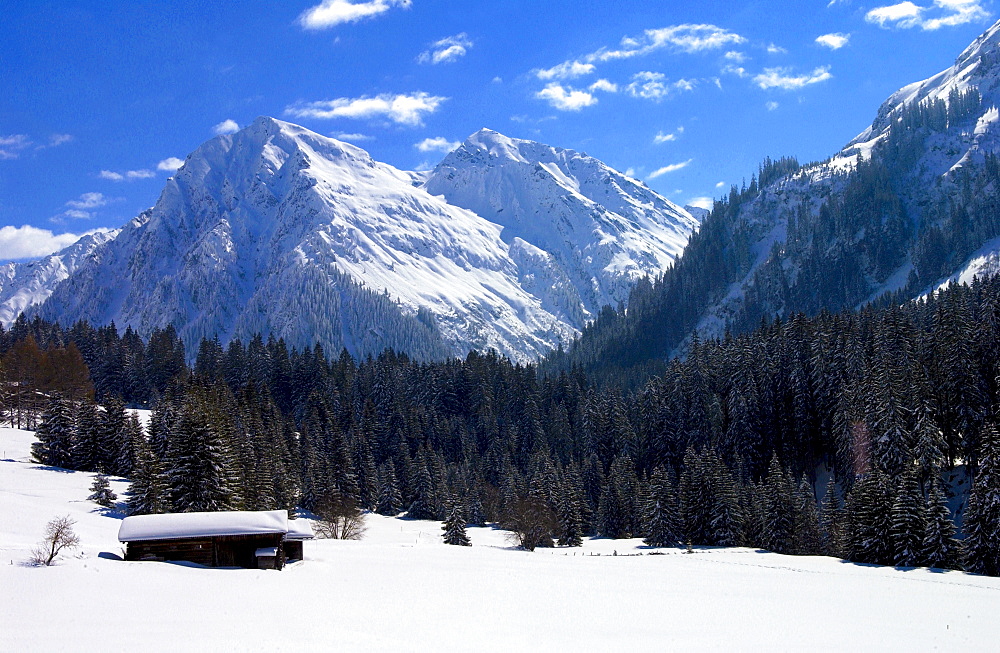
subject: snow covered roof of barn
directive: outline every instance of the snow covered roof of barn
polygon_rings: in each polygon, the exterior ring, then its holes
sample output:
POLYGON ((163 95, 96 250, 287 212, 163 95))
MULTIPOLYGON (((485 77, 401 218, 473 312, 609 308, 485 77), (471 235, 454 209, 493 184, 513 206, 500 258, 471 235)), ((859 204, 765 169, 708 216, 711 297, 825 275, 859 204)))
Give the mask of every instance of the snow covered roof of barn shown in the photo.
POLYGON ((249 535, 273 533, 288 533, 287 511, 283 510, 273 511, 243 511, 197 512, 142 515, 131 516, 124 519, 119 530, 118 539, 122 542, 239 535, 249 535))
POLYGON ((314 539, 314 534, 310 523, 307 519, 301 519, 288 520, 288 529, 285 540, 297 540, 314 539))

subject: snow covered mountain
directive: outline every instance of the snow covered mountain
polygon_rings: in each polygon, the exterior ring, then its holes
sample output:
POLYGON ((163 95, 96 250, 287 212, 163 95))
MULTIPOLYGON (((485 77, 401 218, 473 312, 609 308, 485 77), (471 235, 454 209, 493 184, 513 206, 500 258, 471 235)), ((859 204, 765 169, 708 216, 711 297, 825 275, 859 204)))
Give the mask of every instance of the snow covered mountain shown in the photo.
POLYGON ((765 320, 824 310, 855 309, 870 302, 896 302, 919 297, 942 285, 1000 271, 1000 21, 989 28, 958 56, 953 65, 928 79, 904 87, 885 100, 872 123, 828 161, 801 167, 794 158, 765 161, 748 187, 734 189, 700 225, 699 232, 661 283, 637 285, 629 300, 629 312, 599 320, 574 353, 559 364, 611 365, 639 371, 649 362, 685 353, 696 332, 701 338, 751 331, 765 320))
MULTIPOLYGON (((389 346, 419 358, 437 358, 489 347, 520 360, 532 359, 574 336, 601 302, 624 298, 632 279, 662 271, 683 247, 696 222, 688 213, 590 158, 521 141, 553 159, 539 161, 542 170, 560 171, 555 161, 581 165, 579 176, 559 171, 559 185, 531 194, 538 184, 522 184, 520 193, 506 193, 509 216, 532 216, 535 224, 510 230, 495 219, 501 204, 486 216, 448 202, 445 197, 472 198, 442 182, 444 163, 421 188, 421 177, 375 161, 363 150, 273 118, 260 118, 240 132, 211 139, 188 157, 183 167, 167 183, 156 205, 133 220, 89 262, 58 286, 39 311, 43 317, 68 324, 79 319, 131 327, 143 335, 172 323, 188 344, 217 335, 223 341, 260 332, 285 338, 289 345, 303 347, 318 342, 330 352, 346 347, 355 354, 375 353, 389 346), (584 195, 605 179, 615 190, 602 205, 584 195), (545 237, 566 223, 572 228, 559 239, 545 237)), ((481 132, 468 142, 514 142, 492 132, 481 132)))
MULTIPOLYGON (((624 301, 635 280, 655 270, 664 269, 681 253, 697 221, 685 210, 663 198, 638 181, 616 171, 590 156, 529 141, 510 138, 485 128, 470 137, 436 167, 422 187, 503 227, 502 237, 511 247, 511 255, 523 269, 558 267, 560 280, 540 288, 549 304, 558 307, 583 305, 583 317, 590 317, 603 306, 624 301)), ((580 327, 584 324, 578 315, 573 326, 580 327)))
POLYGON ((995 273, 1000 259, 1000 237, 988 214, 995 214, 1000 179, 994 170, 1000 139, 1000 21, 989 28, 960 54, 952 66, 927 79, 907 85, 890 96, 880 107, 873 123, 828 161, 795 171, 761 188, 759 194, 740 206, 740 216, 757 239, 752 248, 753 264, 703 316, 698 326, 704 334, 719 335, 736 321, 742 321, 740 330, 759 322, 761 315, 786 315, 797 310, 855 307, 891 292, 914 298, 955 279, 970 282, 974 276, 995 273), (806 257, 849 259, 863 272, 851 280, 827 267, 825 274, 855 289, 832 301, 818 288, 806 257), (803 232, 802 224, 835 220, 834 213, 845 212, 845 220, 869 210, 874 220, 853 222, 834 239, 803 232), (821 301, 811 306, 786 301, 798 285, 821 301), (780 276, 785 287, 783 300, 770 291, 780 276), (855 255, 842 254, 853 248, 855 255))
POLYGON ((45 301, 52 293, 55 287, 68 277, 86 261, 92 257, 96 249, 113 239, 120 231, 116 230, 108 232, 97 232, 83 236, 78 241, 58 252, 35 261, 18 263, 12 262, 0 265, 0 324, 8 328, 22 312, 45 301))

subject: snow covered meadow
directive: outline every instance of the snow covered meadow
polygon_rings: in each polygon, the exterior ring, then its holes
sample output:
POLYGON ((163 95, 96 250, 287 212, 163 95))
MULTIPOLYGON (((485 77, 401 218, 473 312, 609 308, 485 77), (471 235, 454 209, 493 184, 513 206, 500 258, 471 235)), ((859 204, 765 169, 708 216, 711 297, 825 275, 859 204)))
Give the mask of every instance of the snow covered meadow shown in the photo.
MULTIPOLYGON (((707 649, 784 650, 809 649, 868 650, 995 649, 1000 633, 1000 580, 961 573, 870 567, 822 557, 790 557, 744 549, 697 550, 690 556, 676 549, 650 550, 638 540, 587 539, 580 549, 514 550, 501 530, 471 527, 472 548, 443 545, 439 523, 368 516, 368 532, 362 541, 316 540, 305 544, 305 560, 278 571, 200 568, 186 564, 120 561, 122 546, 116 539, 121 518, 86 500, 94 474, 44 468, 28 462, 32 433, 2 427, 0 443, 0 651, 167 651, 436 650, 454 648, 478 650, 676 650, 707 649), (73 517, 82 546, 50 567, 32 567, 24 563, 51 518, 64 515, 73 517)), ((114 479, 112 487, 121 496, 128 484, 114 479)))

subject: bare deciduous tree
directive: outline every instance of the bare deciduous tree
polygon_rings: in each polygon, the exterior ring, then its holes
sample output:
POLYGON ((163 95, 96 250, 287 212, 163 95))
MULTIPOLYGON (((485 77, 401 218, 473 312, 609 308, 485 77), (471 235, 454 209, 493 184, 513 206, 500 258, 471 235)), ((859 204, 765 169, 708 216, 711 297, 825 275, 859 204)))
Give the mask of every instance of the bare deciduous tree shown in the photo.
POLYGON ((547 503, 535 497, 530 497, 516 501, 511 511, 503 526, 513 532, 508 536, 513 543, 528 551, 533 551, 536 547, 553 547, 553 533, 558 529, 558 520, 555 513, 547 503))
POLYGON ((353 498, 345 497, 338 493, 334 493, 319 501, 314 511, 318 519, 316 523, 316 529, 320 537, 331 539, 358 540, 362 539, 366 530, 364 515, 353 498))
POLYGON ((73 526, 76 522, 68 516, 55 518, 47 524, 43 541, 32 551, 30 561, 35 564, 49 566, 63 550, 75 548, 79 545, 80 540, 73 530, 73 526))

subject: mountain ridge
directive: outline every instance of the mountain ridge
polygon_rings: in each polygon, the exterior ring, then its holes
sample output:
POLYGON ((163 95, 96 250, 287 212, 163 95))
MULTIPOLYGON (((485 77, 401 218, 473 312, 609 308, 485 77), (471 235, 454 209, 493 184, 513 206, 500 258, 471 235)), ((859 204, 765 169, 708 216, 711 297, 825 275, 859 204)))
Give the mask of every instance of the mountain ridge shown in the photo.
MULTIPOLYGON (((570 269, 551 250, 510 233, 508 228, 427 190, 421 177, 374 160, 365 150, 274 118, 261 117, 236 134, 216 137, 197 148, 167 182, 155 206, 130 222, 99 256, 56 286, 45 303, 32 309, 47 320, 128 326, 144 335, 172 324, 184 340, 249 338, 256 332, 285 338, 290 345, 304 347, 314 343, 363 355, 391 347, 424 360, 464 354, 471 350, 495 349, 525 363, 570 340, 608 298, 624 299, 634 277, 660 273, 673 257, 631 258, 641 225, 626 225, 614 233, 578 232, 575 251, 589 251, 598 237, 619 256, 619 268, 580 266, 570 269), (600 289, 588 303, 580 298, 588 287, 600 289)), ((664 209, 661 240, 680 250, 697 221, 683 210, 638 184, 633 188, 664 209)), ((571 203, 578 210, 613 215, 591 199, 582 204, 565 184, 541 194, 551 204, 571 203)), ((529 206, 536 198, 526 191, 523 203, 547 220, 546 212, 529 206)), ((592 160, 608 179, 625 177, 592 160)), ((533 143, 536 149, 573 159, 558 149, 533 143)), ((581 221, 575 215, 562 212, 560 218, 581 221)), ((531 190, 534 182, 521 180, 521 187, 531 190)))

